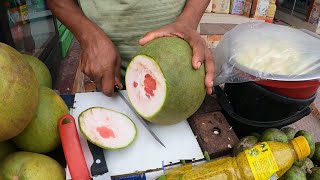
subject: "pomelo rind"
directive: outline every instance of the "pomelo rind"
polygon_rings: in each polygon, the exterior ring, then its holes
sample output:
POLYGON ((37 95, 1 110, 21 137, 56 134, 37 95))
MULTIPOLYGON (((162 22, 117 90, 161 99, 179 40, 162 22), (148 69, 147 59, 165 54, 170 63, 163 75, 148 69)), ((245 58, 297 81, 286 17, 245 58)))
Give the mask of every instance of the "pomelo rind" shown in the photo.
POLYGON ((38 102, 38 90, 39 86, 37 81, 36 76, 31 66, 26 62, 25 62, 21 53, 12 47, 4 43, 0 43, 0 64, 1 68, 0 75, 0 94, 2 99, 0 102, 0 128, 1 126, 0 135, 0 141, 5 141, 10 139, 16 136, 22 132, 32 120, 36 113, 38 102))
POLYGON ((114 150, 118 150, 126 148, 130 146, 136 139, 138 133, 137 130, 136 124, 126 115, 118 111, 113 110, 108 108, 102 107, 91 107, 81 112, 78 118, 78 122, 79 128, 84 137, 90 142, 95 145, 104 149, 114 150), (90 111, 94 110, 96 109, 100 109, 113 112, 118 114, 124 117, 128 120, 130 120, 127 122, 131 122, 134 128, 134 131, 135 133, 133 137, 129 143, 125 145, 119 147, 113 148, 114 147, 105 146, 101 144, 100 143, 95 141, 91 138, 87 134, 84 130, 82 126, 81 119, 82 117, 83 119, 84 114, 90 111))
POLYGON ((66 174, 65 170, 58 161, 47 155, 43 154, 36 153, 24 151, 18 151, 13 153, 6 157, 0 165, 0 180, 20 180, 24 179, 33 180, 44 180, 48 179, 53 180, 63 180, 66 178, 66 174))
POLYGON ((66 104, 59 94, 54 91, 48 87, 44 86, 40 86, 39 91, 38 107, 35 116, 25 129, 19 134, 12 139, 16 146, 25 151, 37 153, 47 153, 57 148, 61 143, 60 137, 58 129, 58 125, 59 118, 66 114, 69 114, 69 110, 66 104))
POLYGON ((203 64, 198 70, 193 68, 192 63, 193 52, 191 47, 187 42, 180 38, 176 37, 160 37, 162 38, 157 38, 149 42, 145 45, 137 52, 128 66, 125 79, 129 99, 131 104, 134 103, 131 98, 134 94, 130 93, 130 82, 128 82, 128 72, 132 71, 131 66, 137 56, 145 56, 150 58, 157 63, 160 68, 166 83, 165 87, 166 91, 166 95, 165 100, 160 109, 152 116, 147 116, 137 111, 140 115, 152 123, 162 125, 170 125, 179 123, 188 118, 197 111, 202 104, 206 94, 205 83, 204 84, 205 76, 205 69, 203 64))
POLYGON ((32 68, 36 76, 37 80, 39 84, 39 86, 44 86, 52 89, 52 78, 50 72, 48 68, 42 61, 35 57, 31 55, 26 54, 22 54, 22 55, 24 59, 32 68))

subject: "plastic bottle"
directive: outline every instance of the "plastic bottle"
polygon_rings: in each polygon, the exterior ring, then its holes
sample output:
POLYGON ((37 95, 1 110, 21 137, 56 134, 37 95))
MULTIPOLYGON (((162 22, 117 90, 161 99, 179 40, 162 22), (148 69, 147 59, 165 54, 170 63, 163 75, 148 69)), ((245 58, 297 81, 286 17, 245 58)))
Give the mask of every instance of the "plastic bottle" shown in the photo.
POLYGON ((275 0, 270 0, 269 2, 269 6, 266 17, 266 22, 271 23, 273 23, 274 18, 276 11, 277 7, 275 3, 276 3, 275 0))
POLYGON ((23 38, 24 42, 24 50, 20 50, 22 51, 26 51, 26 53, 28 53, 33 54, 35 49, 35 44, 31 31, 31 26, 29 18, 29 13, 28 6, 26 0, 14 0, 17 2, 20 15, 20 23, 22 27, 23 34, 24 34, 23 38))
POLYGON ((252 148, 248 149, 234 157, 225 157, 217 160, 213 160, 197 166, 192 166, 192 164, 183 165, 183 166, 166 171, 166 180, 205 180, 209 179, 216 180, 233 180, 237 179, 246 180, 265 180, 278 179, 289 169, 290 169, 295 160, 302 160, 310 154, 310 148, 306 139, 303 136, 299 136, 288 143, 274 142, 263 142, 259 143, 252 148))

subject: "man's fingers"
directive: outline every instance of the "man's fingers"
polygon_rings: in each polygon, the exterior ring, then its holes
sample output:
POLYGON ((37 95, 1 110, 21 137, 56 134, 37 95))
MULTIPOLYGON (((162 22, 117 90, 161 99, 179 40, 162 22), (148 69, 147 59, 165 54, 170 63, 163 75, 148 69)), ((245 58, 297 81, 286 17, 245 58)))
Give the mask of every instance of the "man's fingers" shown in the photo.
POLYGON ((214 77, 214 61, 211 53, 209 49, 207 47, 205 50, 205 69, 206 73, 205 80, 205 84, 207 91, 208 94, 212 94, 212 90, 214 77))
POLYGON ((92 80, 93 80, 96 86, 96 88, 98 91, 102 91, 101 82, 101 77, 95 76, 97 77, 92 77, 91 81, 92 80))
POLYGON ((155 39, 158 38, 166 36, 172 36, 166 28, 163 28, 153 31, 148 32, 143 38, 139 40, 139 44, 142 46, 155 39))
POLYGON ((192 64, 195 69, 199 69, 204 62, 205 56, 205 47, 202 42, 203 41, 198 40, 192 41, 191 39, 190 44, 193 50, 193 53, 192 64))
POLYGON ((106 95, 110 97, 112 96, 114 92, 115 80, 114 71, 105 71, 102 76, 101 81, 101 91, 106 95))

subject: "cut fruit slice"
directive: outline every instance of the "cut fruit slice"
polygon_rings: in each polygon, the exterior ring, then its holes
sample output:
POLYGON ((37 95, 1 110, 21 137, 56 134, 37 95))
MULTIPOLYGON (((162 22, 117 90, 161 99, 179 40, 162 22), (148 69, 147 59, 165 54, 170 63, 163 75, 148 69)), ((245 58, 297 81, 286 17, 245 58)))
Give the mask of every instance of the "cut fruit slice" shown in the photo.
POLYGON ((174 37, 161 37, 163 38, 158 38, 144 45, 131 61, 126 71, 126 88, 130 102, 139 115, 145 119, 155 124, 168 125, 175 124, 187 119, 189 117, 200 107, 205 97, 205 87, 204 82, 205 76, 204 65, 199 70, 195 70, 192 66, 192 50, 189 44, 182 39, 174 37))
POLYGON ((143 114, 143 117, 147 118, 150 117, 159 111, 166 97, 166 89, 165 80, 160 68, 156 62, 152 58, 142 55, 140 55, 135 58, 133 63, 130 65, 130 69, 127 73, 127 78, 126 80, 130 87, 126 89, 128 90, 128 94, 135 94, 135 96, 131 96, 130 99, 134 107, 139 114, 143 114))
POLYGON ((105 108, 101 107, 94 107, 86 110, 81 113, 78 118, 80 130, 85 137, 92 143, 102 148, 109 149, 120 149, 124 148, 128 146, 135 140, 137 133, 136 125, 134 123, 130 118, 123 114, 119 112, 105 108))

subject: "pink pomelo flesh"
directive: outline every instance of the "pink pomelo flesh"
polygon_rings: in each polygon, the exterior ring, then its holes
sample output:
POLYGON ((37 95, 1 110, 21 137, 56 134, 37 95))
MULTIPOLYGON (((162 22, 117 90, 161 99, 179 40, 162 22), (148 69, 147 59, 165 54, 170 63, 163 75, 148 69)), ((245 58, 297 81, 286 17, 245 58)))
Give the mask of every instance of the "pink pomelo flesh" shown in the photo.
POLYGON ((106 138, 115 138, 115 135, 112 129, 108 128, 104 126, 100 127, 96 127, 98 128, 96 129, 99 133, 101 137, 106 138))
POLYGON ((134 94, 134 96, 131 96, 130 99, 134 107, 138 112, 139 114, 143 114, 143 117, 149 117, 154 115, 161 107, 165 98, 166 87, 164 78, 160 68, 152 59, 146 56, 137 56, 134 62, 130 65, 131 69, 130 71, 127 71, 126 78, 127 83, 132 86, 127 87, 128 94, 134 94))
POLYGON ((132 120, 128 117, 121 113, 108 109, 100 107, 94 107, 86 110, 81 113, 78 119, 80 129, 84 136, 91 142, 103 148, 110 149, 119 149, 124 148, 131 144, 134 140, 137 134, 136 127, 132 120))

